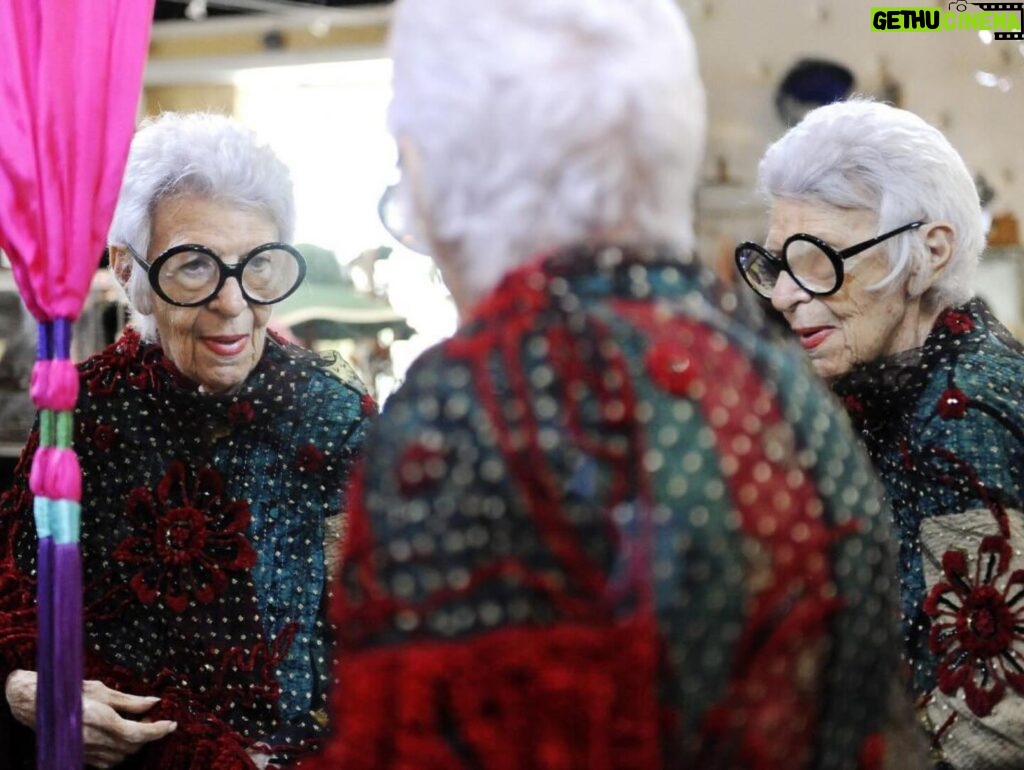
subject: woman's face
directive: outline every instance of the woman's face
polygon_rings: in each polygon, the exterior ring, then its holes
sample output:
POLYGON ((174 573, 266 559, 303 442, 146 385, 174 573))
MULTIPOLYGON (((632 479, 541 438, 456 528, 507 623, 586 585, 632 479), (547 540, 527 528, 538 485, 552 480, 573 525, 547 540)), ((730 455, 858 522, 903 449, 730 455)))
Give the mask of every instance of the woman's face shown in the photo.
MULTIPOLYGON (((152 294, 153 313, 164 352, 181 372, 212 393, 230 392, 242 384, 256 365, 262 355, 271 307, 249 304, 242 295, 236 279, 229 278, 214 299, 198 307, 176 307, 152 294)), ((168 248, 183 244, 199 244, 209 247, 227 264, 232 264, 256 246, 277 240, 279 236, 276 226, 265 214, 230 203, 191 194, 164 199, 157 205, 153 217, 152 236, 146 260, 151 263, 168 248)))
MULTIPOLYGON (((782 313, 807 352, 817 373, 827 379, 837 378, 858 363, 874 360, 915 346, 918 331, 916 322, 918 299, 911 299, 903 286, 889 287, 884 290, 870 292, 866 289, 885 278, 890 270, 883 243, 846 260, 844 267, 845 278, 839 292, 827 297, 813 297, 797 285, 788 273, 782 272, 771 295, 772 305, 782 313)), ((844 209, 821 203, 779 198, 774 200, 770 216, 770 227, 765 247, 776 255, 788 237, 796 233, 814 235, 840 250, 877 236, 877 214, 861 209, 844 209)))

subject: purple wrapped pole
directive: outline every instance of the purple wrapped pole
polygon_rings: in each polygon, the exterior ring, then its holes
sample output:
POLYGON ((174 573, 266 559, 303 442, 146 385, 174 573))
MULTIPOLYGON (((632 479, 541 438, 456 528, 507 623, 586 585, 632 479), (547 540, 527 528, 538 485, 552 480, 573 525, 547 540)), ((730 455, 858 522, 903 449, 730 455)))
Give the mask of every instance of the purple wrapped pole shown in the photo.
MULTIPOLYGON (((83 677, 83 630, 81 564, 79 544, 80 522, 80 471, 71 451, 56 452, 50 479, 55 497, 50 504, 50 525, 53 541, 53 611, 51 653, 54 693, 55 770, 80 767, 82 759, 82 726, 81 693, 83 677)), ((54 370, 70 366, 71 321, 65 318, 58 318, 53 323, 53 348, 54 370)), ((69 450, 73 442, 71 411, 58 412, 55 429, 57 449, 69 450)), ((63 406, 75 403, 72 393, 60 394, 52 393, 52 401, 63 406)), ((77 377, 71 386, 77 393, 77 377)))
MULTIPOLYGON (((54 545, 49 525, 50 517, 50 500, 40 493, 44 490, 38 489, 34 500, 36 525, 38 538, 37 563, 37 622, 38 626, 36 712, 37 769, 42 770, 56 770, 54 744, 52 738, 54 727, 54 712, 53 673, 53 557, 54 545)), ((39 324, 37 361, 48 361, 52 355, 50 323, 39 324)), ((42 447, 53 446, 54 438, 52 415, 41 415, 40 426, 40 443, 42 447)))

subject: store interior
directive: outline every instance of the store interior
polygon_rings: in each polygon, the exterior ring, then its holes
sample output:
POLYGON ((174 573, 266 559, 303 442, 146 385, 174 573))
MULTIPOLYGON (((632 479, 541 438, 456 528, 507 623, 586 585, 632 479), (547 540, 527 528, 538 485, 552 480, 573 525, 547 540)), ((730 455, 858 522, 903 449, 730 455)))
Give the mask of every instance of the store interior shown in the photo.
MULTIPOLYGON (((311 348, 336 348, 354 364, 377 398, 385 402, 417 355, 455 330, 455 309, 430 258, 407 249, 388 234, 377 216, 381 194, 396 178, 396 150, 386 128, 390 73, 386 35, 392 6, 385 3, 301 2, 294 0, 163 0, 157 3, 139 119, 167 110, 209 110, 231 114, 255 130, 292 168, 298 214, 296 240, 312 265, 304 288, 277 311, 274 323, 279 332, 311 348)), ((766 208, 754 188, 757 163, 765 148, 815 101, 855 93, 885 100, 915 112, 941 129, 963 156, 977 182, 991 227, 976 289, 1010 330, 1024 338, 1024 251, 1019 243, 1024 209, 1024 156, 1018 134, 1024 122, 1024 41, 999 40, 987 29, 898 34, 873 31, 870 3, 833 0, 680 0, 696 38, 707 95, 709 121, 706 158, 695 203, 701 258, 730 281, 735 243, 764 238, 766 208)), ((26 391, 33 357, 32 321, 18 299, 11 270, 0 265, 0 454, 7 474, 30 426, 32 411, 26 391)), ((111 341, 126 321, 110 274, 101 267, 76 332, 74 355, 82 359, 111 341)))

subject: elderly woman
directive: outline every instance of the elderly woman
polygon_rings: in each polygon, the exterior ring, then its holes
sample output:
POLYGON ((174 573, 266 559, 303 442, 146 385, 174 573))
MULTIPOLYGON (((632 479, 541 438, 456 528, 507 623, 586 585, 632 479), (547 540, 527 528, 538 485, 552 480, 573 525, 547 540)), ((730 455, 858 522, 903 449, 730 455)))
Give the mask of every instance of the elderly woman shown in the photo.
MULTIPOLYGON (((345 505, 342 490, 374 405, 348 367, 282 343, 266 330, 274 304, 292 293, 305 275, 302 256, 289 244, 295 216, 287 168, 246 130, 223 116, 167 114, 142 128, 134 139, 109 239, 112 268, 132 307, 132 323, 113 346, 81 364, 75 445, 82 462, 86 659, 84 730, 87 762, 98 767, 228 769, 279 764, 303 752, 323 729, 332 644, 325 612, 326 551, 335 545, 345 505)), ((35 684, 33 585, 35 538, 26 473, 37 442, 34 433, 22 457, 17 483, 0 501, 0 673, 12 718, 21 724, 12 766, 30 766, 35 684)))
POLYGON ((962 160, 941 133, 913 114, 877 103, 853 100, 816 109, 768 150, 759 168, 760 184, 771 201, 769 233, 764 247, 746 242, 736 250, 737 265, 750 286, 785 316, 817 370, 844 401, 872 456, 892 503, 900 541, 899 565, 905 638, 922 710, 936 744, 953 767, 1024 767, 1024 591, 1024 512, 1024 350, 978 300, 972 300, 972 279, 985 241, 978 195, 962 160))
POLYGON ((692 40, 674 0, 487 0, 467 15, 464 0, 403 0, 396 5, 393 27, 394 85, 391 124, 401 149, 403 178, 397 199, 430 247, 461 312, 457 334, 416 361, 367 444, 339 591, 339 682, 333 702, 339 730, 322 759, 323 768, 772 768, 879 767, 886 753, 885 733, 900 713, 887 710, 899 653, 887 515, 867 461, 827 392, 793 353, 763 342, 757 315, 693 259, 690 203, 701 158, 705 104, 692 40))

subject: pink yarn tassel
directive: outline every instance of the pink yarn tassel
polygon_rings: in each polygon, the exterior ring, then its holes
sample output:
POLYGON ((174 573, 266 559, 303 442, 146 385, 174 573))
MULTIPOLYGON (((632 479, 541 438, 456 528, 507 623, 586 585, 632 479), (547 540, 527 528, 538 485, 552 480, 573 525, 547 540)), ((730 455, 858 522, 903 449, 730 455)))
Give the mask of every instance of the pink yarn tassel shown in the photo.
POLYGON ((46 408, 47 394, 47 390, 50 379, 51 360, 37 360, 33 366, 31 374, 30 391, 31 398, 38 408, 46 408))
POLYGON ((73 410, 77 400, 79 388, 79 379, 77 369, 71 361, 66 359, 56 359, 50 362, 45 392, 46 403, 40 405, 55 411, 68 411, 73 410))
POLYGON ((48 471, 51 461, 50 456, 53 451, 50 447, 40 447, 35 453, 30 473, 30 488, 34 495, 44 497, 48 497, 46 490, 48 489, 47 479, 48 471))
POLYGON ((51 449, 44 479, 44 496, 54 500, 72 500, 76 502, 81 502, 81 471, 77 456, 73 450, 65 449, 51 449))

